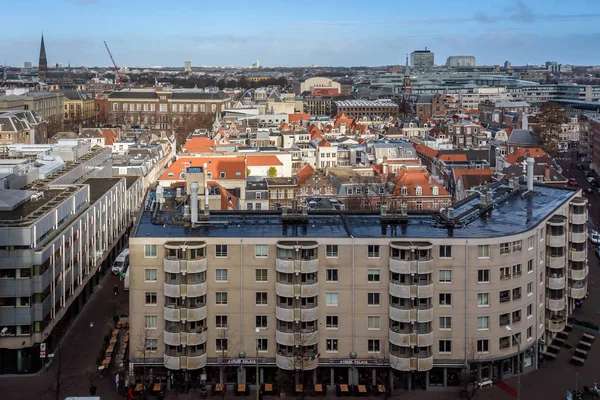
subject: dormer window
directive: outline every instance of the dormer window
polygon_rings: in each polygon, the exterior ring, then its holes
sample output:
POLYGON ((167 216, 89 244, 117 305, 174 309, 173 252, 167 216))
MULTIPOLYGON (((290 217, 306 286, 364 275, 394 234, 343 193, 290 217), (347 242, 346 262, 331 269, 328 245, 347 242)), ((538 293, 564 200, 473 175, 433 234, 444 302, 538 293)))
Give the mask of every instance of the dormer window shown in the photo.
POLYGON ((432 194, 435 196, 439 195, 439 190, 437 186, 433 186, 432 189, 432 194))
POLYGON ((415 189, 416 194, 417 196, 421 196, 422 194, 422 188, 420 186, 416 186, 415 189))
POLYGON ((207 172, 207 176, 208 178, 212 178, 212 172, 207 172))
POLYGON ((403 196, 407 196, 407 189, 404 185, 401 189, 401 195, 403 196))
POLYGON ((220 172, 220 173, 219 175, 221 179, 225 179, 226 177, 226 173, 224 172, 220 172))

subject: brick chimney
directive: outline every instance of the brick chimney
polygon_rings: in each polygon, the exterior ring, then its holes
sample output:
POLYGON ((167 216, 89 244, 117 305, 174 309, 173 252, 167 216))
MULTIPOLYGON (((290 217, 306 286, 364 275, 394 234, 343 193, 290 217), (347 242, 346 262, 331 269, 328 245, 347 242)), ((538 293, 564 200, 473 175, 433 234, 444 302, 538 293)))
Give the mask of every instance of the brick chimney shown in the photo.
POLYGON ((546 165, 545 168, 544 175, 545 181, 550 181, 551 179, 551 170, 550 166, 546 165))

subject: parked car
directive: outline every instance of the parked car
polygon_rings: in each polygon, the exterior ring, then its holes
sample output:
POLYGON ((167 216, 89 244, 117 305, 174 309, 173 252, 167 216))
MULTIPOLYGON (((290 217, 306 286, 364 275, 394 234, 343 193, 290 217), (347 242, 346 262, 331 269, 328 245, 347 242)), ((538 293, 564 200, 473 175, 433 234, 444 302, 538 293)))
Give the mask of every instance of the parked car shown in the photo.
POLYGON ((573 186, 577 186, 577 184, 578 184, 576 179, 574 178, 570 178, 569 181, 569 185, 573 186))
POLYGON ((592 173, 589 171, 584 171, 584 175, 586 178, 587 180, 587 178, 592 176, 592 173))
POLYGON ((593 244, 600 245, 600 233, 595 231, 591 231, 589 234, 588 238, 593 244))
POLYGON ((118 275, 121 272, 125 271, 127 268, 129 264, 129 250, 130 249, 126 248, 118 255, 113 264, 111 270, 114 275, 118 275))

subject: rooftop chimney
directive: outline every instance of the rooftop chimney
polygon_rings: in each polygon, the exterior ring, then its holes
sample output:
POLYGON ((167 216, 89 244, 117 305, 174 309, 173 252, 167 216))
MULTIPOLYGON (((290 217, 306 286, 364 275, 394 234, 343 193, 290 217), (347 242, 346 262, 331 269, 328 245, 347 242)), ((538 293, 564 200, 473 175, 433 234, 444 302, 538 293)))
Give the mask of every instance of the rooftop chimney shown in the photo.
POLYGON ((447 217, 450 219, 454 219, 454 208, 452 207, 448 207, 447 210, 447 217))
POLYGON ((550 166, 546 165, 545 168, 544 175, 545 181, 550 181, 551 179, 551 170, 550 166))
POLYGON ((534 168, 535 161, 533 157, 529 157, 526 159, 527 167, 527 188, 528 192, 533 190, 534 168))
POLYGON ((199 208, 198 199, 199 186, 198 182, 191 182, 190 187, 191 195, 190 193, 191 220, 192 224, 194 224, 198 222, 198 206, 199 208))

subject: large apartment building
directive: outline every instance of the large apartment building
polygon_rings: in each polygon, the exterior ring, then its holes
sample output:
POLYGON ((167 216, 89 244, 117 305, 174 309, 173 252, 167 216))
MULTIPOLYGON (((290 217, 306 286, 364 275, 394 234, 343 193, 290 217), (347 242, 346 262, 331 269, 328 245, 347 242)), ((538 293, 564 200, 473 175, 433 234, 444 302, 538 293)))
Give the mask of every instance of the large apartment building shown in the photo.
POLYGON ((458 386, 458 375, 466 366, 480 378, 502 379, 516 372, 518 344, 524 371, 536 369, 539 357, 556 333, 563 330, 577 300, 586 296, 587 272, 587 201, 579 191, 533 184, 532 178, 525 186, 515 179, 496 183, 479 196, 474 195, 441 212, 355 213, 350 211, 312 212, 285 209, 281 211, 202 213, 198 185, 191 181, 188 204, 180 207, 186 192, 167 190, 149 194, 144 212, 131 234, 130 305, 131 361, 137 371, 143 365, 153 368, 154 375, 169 374, 175 380, 207 379, 207 383, 256 383, 257 363, 261 383, 284 385, 386 384, 393 388, 458 386))
POLYGON ((138 176, 111 177, 111 149, 103 148, 88 153, 45 179, 38 179, 19 189, 7 189, 0 191, 1 207, 0 212, 0 315, 0 373, 34 373, 40 369, 44 360, 41 356, 40 345, 44 343, 48 354, 52 352, 64 331, 67 320, 77 314, 91 295, 101 276, 105 273, 125 242, 122 234, 129 229, 134 213, 143 199, 142 179, 138 176))

